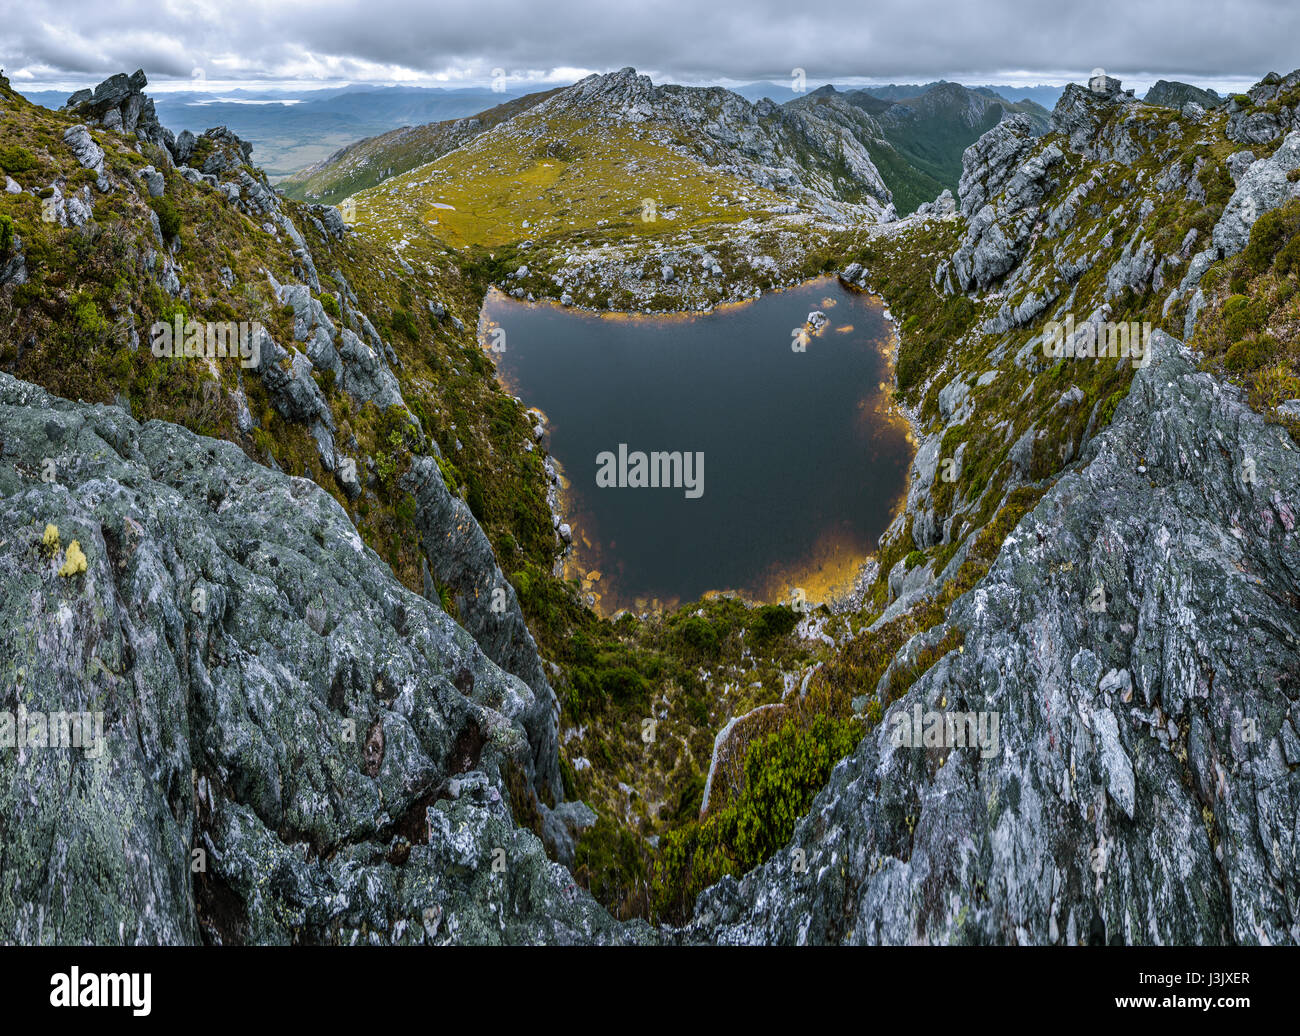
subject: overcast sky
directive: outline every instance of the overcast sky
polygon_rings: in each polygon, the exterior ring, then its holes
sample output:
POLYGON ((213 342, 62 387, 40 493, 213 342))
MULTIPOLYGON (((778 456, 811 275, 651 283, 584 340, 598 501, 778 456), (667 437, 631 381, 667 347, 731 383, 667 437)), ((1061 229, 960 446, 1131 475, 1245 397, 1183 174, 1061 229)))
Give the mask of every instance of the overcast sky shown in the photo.
POLYGON ((1070 4, 996 0, 852 0, 814 5, 804 0, 443 0, 422 3, 406 0, 241 2, 236 0, 8 0, 0 32, 0 65, 20 89, 67 88, 94 83, 115 72, 144 67, 154 90, 189 86, 199 75, 210 85, 338 86, 349 82, 405 82, 422 85, 484 85, 501 68, 512 85, 572 81, 587 73, 632 65, 659 81, 739 83, 761 80, 788 83, 795 68, 804 68, 809 84, 831 81, 911 82, 945 78, 972 83, 1056 83, 1081 79, 1096 65, 1138 87, 1162 76, 1230 87, 1300 66, 1300 4, 1295 0, 1080 0, 1070 4))

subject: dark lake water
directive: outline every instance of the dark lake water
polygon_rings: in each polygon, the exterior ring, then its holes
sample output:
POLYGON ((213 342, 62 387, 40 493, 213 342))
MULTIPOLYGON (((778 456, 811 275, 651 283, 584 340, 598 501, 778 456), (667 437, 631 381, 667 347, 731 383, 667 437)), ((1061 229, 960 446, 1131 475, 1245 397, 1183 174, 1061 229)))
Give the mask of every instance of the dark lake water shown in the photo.
POLYGON ((756 601, 786 601, 797 586, 815 601, 848 583, 894 515, 903 494, 912 453, 905 422, 888 404, 892 331, 879 301, 827 278, 707 314, 659 317, 583 313, 549 304, 522 304, 494 290, 485 301, 479 332, 505 386, 548 418, 549 449, 566 476, 563 510, 575 533, 567 574, 581 579, 602 613, 694 600, 710 591, 737 591, 756 601), (808 333, 806 320, 816 310, 828 319, 819 333, 808 333))

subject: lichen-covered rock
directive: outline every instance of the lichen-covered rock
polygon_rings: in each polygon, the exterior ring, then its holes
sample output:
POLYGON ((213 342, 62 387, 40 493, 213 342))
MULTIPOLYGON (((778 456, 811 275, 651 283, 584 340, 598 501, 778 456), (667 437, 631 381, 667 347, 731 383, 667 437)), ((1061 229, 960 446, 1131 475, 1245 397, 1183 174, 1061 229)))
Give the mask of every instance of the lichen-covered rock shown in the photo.
POLYGON ((1268 424, 1209 374, 1174 340, 1157 332, 1153 363, 1138 372, 1110 427, 1087 444, 1081 463, 1062 477, 1007 539, 989 575, 953 605, 947 625, 924 636, 932 644, 947 627, 964 631, 964 646, 941 657, 834 773, 784 851, 739 881, 729 878, 702 894, 686 940, 729 943, 1295 943, 1300 935, 1300 616, 1292 603, 1300 577, 1300 452, 1281 428, 1268 424), (895 745, 896 718, 916 708, 999 715, 997 752, 895 745))
POLYGON ((452 588, 460 620, 490 659, 525 682, 534 691, 535 703, 524 718, 534 749, 529 771, 538 790, 557 801, 563 796, 558 766, 558 703, 548 681, 533 638, 529 633, 514 589, 497 564, 491 545, 466 503, 449 491, 434 457, 416 457, 402 483, 416 500, 416 522, 430 569, 441 584, 452 588))
POLYGON ((359 538, 339 504, 313 484, 259 467, 234 446, 161 422, 139 425, 118 408, 73 404, 0 373, 0 506, 5 534, 0 540, 3 711, 101 713, 101 751, 24 745, 0 751, 0 940, 19 943, 589 941, 648 936, 642 928, 620 929, 511 818, 505 773, 532 756, 524 721, 536 705, 531 688, 490 661, 470 636, 435 605, 405 589, 359 538), (84 551, 86 570, 60 578, 61 540, 84 551), (48 457, 56 480, 42 480, 48 457))
POLYGON ((1290 199, 1300 197, 1300 182, 1291 181, 1289 174, 1300 166, 1300 130, 1289 134, 1271 157, 1252 163, 1241 175, 1234 192, 1213 231, 1213 242, 1220 256, 1232 256, 1243 250, 1249 241, 1250 231, 1260 216, 1290 199))
POLYGON ((104 173, 104 151, 92 138, 86 125, 74 125, 66 130, 63 136, 64 141, 80 164, 97 175, 97 184, 101 191, 107 190, 108 183, 104 173))

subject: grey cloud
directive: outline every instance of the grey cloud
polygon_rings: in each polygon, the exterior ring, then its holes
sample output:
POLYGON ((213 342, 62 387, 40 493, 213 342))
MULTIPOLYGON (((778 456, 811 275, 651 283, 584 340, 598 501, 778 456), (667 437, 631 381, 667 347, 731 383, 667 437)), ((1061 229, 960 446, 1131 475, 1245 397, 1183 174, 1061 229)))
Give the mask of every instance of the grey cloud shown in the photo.
POLYGON ((784 0, 676 0, 634 5, 623 0, 555 0, 544 8, 533 0, 369 0, 365 3, 170 5, 133 1, 35 0, 10 12, 0 46, 0 63, 12 73, 40 69, 41 78, 100 76, 141 66, 153 77, 189 78, 191 68, 231 69, 230 78, 350 78, 372 73, 430 75, 467 68, 480 77, 496 66, 515 74, 567 67, 609 69, 630 65, 681 81, 785 79, 799 66, 814 81, 861 77, 901 80, 942 76, 993 79, 1008 69, 1076 77, 1097 64, 1129 77, 1175 75, 1252 78, 1300 65, 1292 43, 1300 34, 1300 7, 1291 0, 1249 0, 1231 5, 1203 0, 1107 0, 1070 6, 943 0, 884 0, 868 4, 812 5, 784 0))

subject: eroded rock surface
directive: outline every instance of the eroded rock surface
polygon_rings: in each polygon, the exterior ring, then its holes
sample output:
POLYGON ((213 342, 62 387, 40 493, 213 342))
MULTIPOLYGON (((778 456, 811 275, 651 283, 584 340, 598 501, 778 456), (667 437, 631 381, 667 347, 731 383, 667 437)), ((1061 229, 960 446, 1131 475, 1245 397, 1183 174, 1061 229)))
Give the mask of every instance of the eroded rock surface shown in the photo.
MULTIPOLYGON (((884 723, 838 766, 786 850, 741 880, 727 879, 702 895, 686 938, 725 943, 1294 943, 1300 936, 1300 612, 1300 533, 1296 529, 1300 454, 1284 431, 1269 425, 1194 363, 1179 343, 1158 333, 1154 362, 1139 373, 1109 428, 1088 444, 1082 463, 1064 475, 1007 540, 987 577, 953 606, 948 625, 965 631, 964 649, 948 653, 891 709, 884 723), (999 752, 894 746, 894 715, 921 709, 999 713, 999 752)), ((936 644, 943 628, 917 639, 936 644)))
POLYGON ((642 928, 620 929, 511 816, 508 773, 532 768, 526 720, 537 702, 529 685, 502 670, 437 606, 404 588, 361 540, 338 504, 315 485, 253 464, 237 447, 159 421, 140 425, 118 408, 73 404, 0 373, 1 620, 6 632, 0 656, 4 711, 103 713, 102 752, 29 744, 0 753, 0 938, 20 943, 225 942, 586 942, 643 936, 642 928), (74 539, 87 560, 84 573, 60 576, 74 539), (42 543, 47 524, 59 528, 57 550, 42 543))

